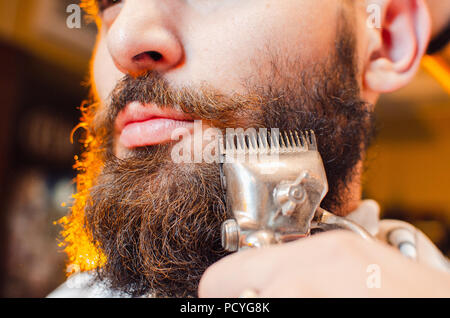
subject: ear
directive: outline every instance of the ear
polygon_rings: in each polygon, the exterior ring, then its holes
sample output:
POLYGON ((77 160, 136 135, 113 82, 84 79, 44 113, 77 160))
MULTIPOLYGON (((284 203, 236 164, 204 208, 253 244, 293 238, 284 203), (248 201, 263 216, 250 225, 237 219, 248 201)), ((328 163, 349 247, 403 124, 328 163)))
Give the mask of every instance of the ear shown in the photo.
POLYGON ((364 75, 365 90, 366 89, 374 93, 383 93, 395 91, 409 83, 417 71, 420 65, 421 58, 425 54, 430 35, 431 26, 431 22, 427 6, 423 0, 384 0, 376 2, 382 7, 380 11, 382 15, 381 20, 381 28, 373 28, 369 30, 368 59, 364 75))

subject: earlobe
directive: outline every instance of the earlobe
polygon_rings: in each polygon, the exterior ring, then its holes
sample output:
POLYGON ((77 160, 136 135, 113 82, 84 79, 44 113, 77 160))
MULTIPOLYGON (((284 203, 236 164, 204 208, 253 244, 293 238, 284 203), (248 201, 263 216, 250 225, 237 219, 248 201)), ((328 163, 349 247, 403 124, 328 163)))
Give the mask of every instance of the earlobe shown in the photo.
POLYGON ((425 52, 429 40, 431 25, 428 9, 423 0, 386 0, 384 6, 382 24, 381 29, 374 29, 370 31, 369 42, 369 59, 366 65, 364 76, 364 82, 367 89, 373 92, 380 93, 392 92, 404 86, 411 81, 419 67, 421 59, 425 52))

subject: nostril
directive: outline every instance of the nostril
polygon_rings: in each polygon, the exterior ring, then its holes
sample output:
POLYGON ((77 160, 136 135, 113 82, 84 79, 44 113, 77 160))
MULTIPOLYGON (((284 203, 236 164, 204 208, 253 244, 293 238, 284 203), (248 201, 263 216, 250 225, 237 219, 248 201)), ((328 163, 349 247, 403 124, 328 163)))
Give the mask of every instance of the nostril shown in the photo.
POLYGON ((152 51, 148 51, 150 52, 146 52, 154 61, 158 61, 162 59, 163 58, 162 54, 158 53, 160 52, 152 51))
POLYGON ((146 52, 145 52, 135 56, 134 59, 134 60, 139 62, 140 61, 144 60, 147 58, 149 58, 156 62, 161 60, 164 57, 159 52, 153 51, 148 51, 146 52))

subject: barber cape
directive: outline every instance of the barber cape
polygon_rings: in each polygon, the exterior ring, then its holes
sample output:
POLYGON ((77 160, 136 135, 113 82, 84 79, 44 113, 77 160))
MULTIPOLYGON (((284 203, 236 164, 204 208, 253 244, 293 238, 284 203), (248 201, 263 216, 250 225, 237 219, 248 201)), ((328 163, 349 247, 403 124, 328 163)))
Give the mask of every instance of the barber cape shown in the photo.
MULTIPOLYGON (((378 203, 372 200, 365 200, 360 203, 358 208, 346 217, 366 229, 372 236, 385 243, 393 246, 399 250, 405 257, 409 257, 415 261, 442 271, 450 272, 450 262, 439 250, 424 233, 409 223, 397 220, 379 220, 380 208, 378 203)), ((90 272, 85 272, 72 275, 67 281, 46 297, 51 298, 115 298, 130 297, 129 295, 119 292, 111 290, 108 286, 106 282, 99 282, 95 280, 95 274, 90 272)), ((150 294, 145 297, 152 297, 150 294)))

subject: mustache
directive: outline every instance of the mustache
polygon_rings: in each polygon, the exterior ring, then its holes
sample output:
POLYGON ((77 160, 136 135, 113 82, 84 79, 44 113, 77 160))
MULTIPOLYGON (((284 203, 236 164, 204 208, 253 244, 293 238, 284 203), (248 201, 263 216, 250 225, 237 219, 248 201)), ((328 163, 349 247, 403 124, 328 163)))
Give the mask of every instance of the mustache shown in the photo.
MULTIPOLYGON (((198 88, 185 87, 178 89, 172 88, 167 80, 159 73, 155 71, 150 71, 140 76, 134 77, 127 75, 119 81, 111 94, 108 106, 106 112, 106 117, 107 127, 112 128, 119 113, 131 102, 138 102, 145 105, 151 103, 160 107, 176 109, 185 113, 197 120, 203 120, 218 128, 240 127, 249 124, 248 118, 256 118, 255 114, 261 112, 262 105, 268 102, 262 100, 260 94, 241 94, 235 93, 231 95, 226 95, 217 90, 205 84, 198 88)), ((261 123, 254 122, 252 124, 260 127, 261 123)))

